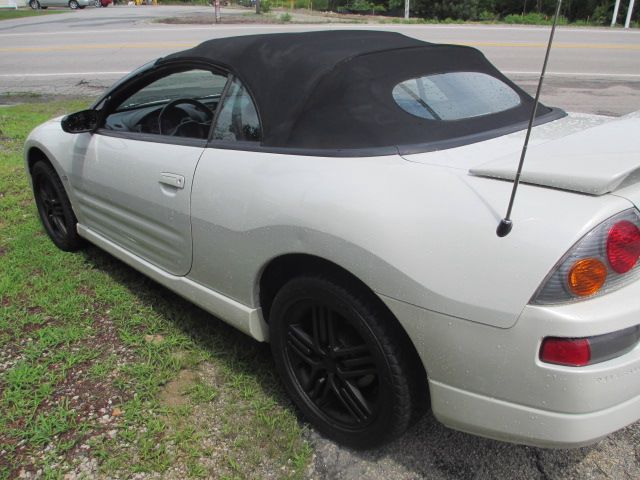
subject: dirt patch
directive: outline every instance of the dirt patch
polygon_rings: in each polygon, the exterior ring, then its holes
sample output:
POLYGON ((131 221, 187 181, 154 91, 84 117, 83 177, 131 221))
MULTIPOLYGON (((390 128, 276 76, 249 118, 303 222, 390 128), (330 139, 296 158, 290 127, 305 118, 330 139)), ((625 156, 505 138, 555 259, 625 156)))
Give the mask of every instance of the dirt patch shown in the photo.
MULTIPOLYGON (((173 17, 158 19, 156 23, 175 24, 186 24, 209 25, 217 23, 213 14, 201 14, 199 15, 190 15, 182 17, 173 17)), ((228 15, 222 17, 218 23, 223 24, 274 24, 285 23, 280 21, 275 17, 254 17, 238 15, 228 15)))
POLYGON ((82 99, 86 97, 78 95, 50 94, 50 95, 27 92, 9 92, 0 94, 0 107, 17 105, 21 104, 42 103, 56 102, 60 101, 82 99))
POLYGON ((188 388, 193 385, 197 378, 197 376, 195 372, 191 370, 182 370, 175 379, 165 385, 160 394, 160 400, 162 404, 171 407, 181 406, 189 403, 189 398, 185 395, 188 388))
POLYGON ((31 93, 9 93, 0 95, 0 105, 6 106, 15 105, 26 103, 38 103, 44 101, 44 97, 40 95, 31 93))
POLYGON ((210 25, 218 23, 223 24, 322 24, 328 23, 351 24, 371 23, 376 24, 393 21, 393 17, 387 17, 367 15, 347 14, 340 14, 332 12, 319 12, 302 9, 291 10, 287 9, 275 9, 266 14, 257 15, 252 9, 230 9, 223 12, 220 21, 216 22, 214 13, 207 13, 195 15, 191 14, 177 17, 161 18, 153 21, 157 23, 176 24, 203 24, 210 25))
POLYGON ((91 288, 84 285, 82 285, 77 289, 78 293, 79 293, 89 297, 94 298, 96 297, 96 293, 94 289, 91 288))
MULTIPOLYGON (((107 306, 99 306, 102 311, 93 315, 92 334, 67 347, 72 352, 96 352, 90 358, 68 367, 63 363, 55 363, 49 366, 50 371, 59 373, 62 377, 48 397, 38 407, 33 415, 45 418, 61 408, 68 412, 66 421, 69 428, 52 437, 52 443, 42 445, 35 442, 20 441, 14 454, 14 465, 21 466, 11 472, 12 476, 23 478, 39 478, 42 474, 36 465, 42 463, 54 446, 67 445, 66 449, 58 450, 55 465, 61 472, 73 467, 79 457, 86 456, 92 439, 113 436, 119 427, 123 413, 120 406, 132 397, 132 392, 124 390, 118 382, 121 366, 134 360, 134 354, 120 340, 115 326, 109 317, 107 306), (112 358, 118 359, 111 367, 98 374, 91 370, 112 358)), ((56 322, 54 318, 48 316, 43 322, 24 325, 22 329, 24 340, 28 342, 30 333, 56 322)), ((18 439, 10 438, 10 432, 21 428, 20 423, 8 425, 0 434, 0 444, 16 443, 18 439)), ((0 352, 0 365, 3 357, 13 354, 12 363, 18 360, 17 352, 24 350, 24 344, 19 344, 11 351, 0 352)), ((45 312, 38 304, 25 307, 29 314, 37 315, 45 312)), ((84 287, 88 296, 93 291, 84 287)))

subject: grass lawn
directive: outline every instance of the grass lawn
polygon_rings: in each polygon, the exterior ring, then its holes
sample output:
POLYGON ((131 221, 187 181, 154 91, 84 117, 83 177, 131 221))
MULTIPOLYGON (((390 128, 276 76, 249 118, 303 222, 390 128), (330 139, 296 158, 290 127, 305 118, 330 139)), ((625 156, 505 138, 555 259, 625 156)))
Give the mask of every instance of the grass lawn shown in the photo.
POLYGON ((72 472, 80 478, 113 477, 128 478, 137 473, 159 473, 165 478, 206 477, 224 479, 247 478, 301 478, 312 452, 275 376, 267 344, 259 344, 188 303, 93 246, 75 255, 57 250, 41 228, 22 163, 22 145, 31 128, 53 116, 83 108, 89 101, 74 100, 39 103, 0 107, 0 479, 39 474, 44 478, 62 478, 72 472))
POLYGON ((54 10, 48 9, 44 10, 20 9, 0 9, 0 20, 8 20, 17 18, 30 17, 49 14, 62 13, 67 13, 67 10, 54 10))

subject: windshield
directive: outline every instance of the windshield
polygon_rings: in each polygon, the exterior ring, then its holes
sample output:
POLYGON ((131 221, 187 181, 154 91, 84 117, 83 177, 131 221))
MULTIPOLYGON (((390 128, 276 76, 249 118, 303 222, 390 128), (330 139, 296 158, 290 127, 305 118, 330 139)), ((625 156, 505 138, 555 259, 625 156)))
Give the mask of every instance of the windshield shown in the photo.
POLYGON ((119 106, 117 111, 129 110, 159 104, 164 104, 177 99, 189 98, 202 100, 212 98, 219 98, 226 82, 226 77, 207 70, 194 69, 186 71, 174 73, 153 82, 132 95, 119 106))

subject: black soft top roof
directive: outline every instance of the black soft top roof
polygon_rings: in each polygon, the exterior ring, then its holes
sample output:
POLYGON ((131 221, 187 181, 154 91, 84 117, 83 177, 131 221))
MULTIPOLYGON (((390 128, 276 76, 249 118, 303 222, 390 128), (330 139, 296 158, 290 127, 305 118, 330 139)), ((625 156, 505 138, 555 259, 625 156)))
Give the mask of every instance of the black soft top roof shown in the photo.
MULTIPOLYGON (((227 69, 244 83, 254 98, 262 124, 262 145, 266 147, 333 150, 378 148, 423 151, 445 146, 453 141, 469 143, 494 132, 492 136, 523 128, 532 108, 533 99, 506 78, 477 50, 470 47, 427 43, 393 32, 357 30, 334 30, 318 32, 267 34, 223 38, 206 41, 196 47, 159 59, 158 64, 188 60, 204 61, 227 69), (392 89, 402 81, 421 76, 450 71, 471 71, 487 73, 510 85, 521 97, 520 106, 501 113, 457 121, 438 121, 425 119, 409 114, 398 106, 392 96, 392 89)), ((540 105, 538 117, 547 115, 552 110, 540 105)))

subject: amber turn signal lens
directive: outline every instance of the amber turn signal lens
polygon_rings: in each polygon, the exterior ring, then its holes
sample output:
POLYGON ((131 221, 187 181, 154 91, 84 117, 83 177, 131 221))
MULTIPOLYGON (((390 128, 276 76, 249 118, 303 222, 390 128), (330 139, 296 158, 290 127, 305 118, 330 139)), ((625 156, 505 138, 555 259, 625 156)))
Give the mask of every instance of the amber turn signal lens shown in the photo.
POLYGON ((569 287, 574 294, 581 297, 592 295, 598 292, 605 282, 607 277, 607 267, 599 260, 594 258, 580 259, 572 265, 568 275, 568 281, 569 287))

